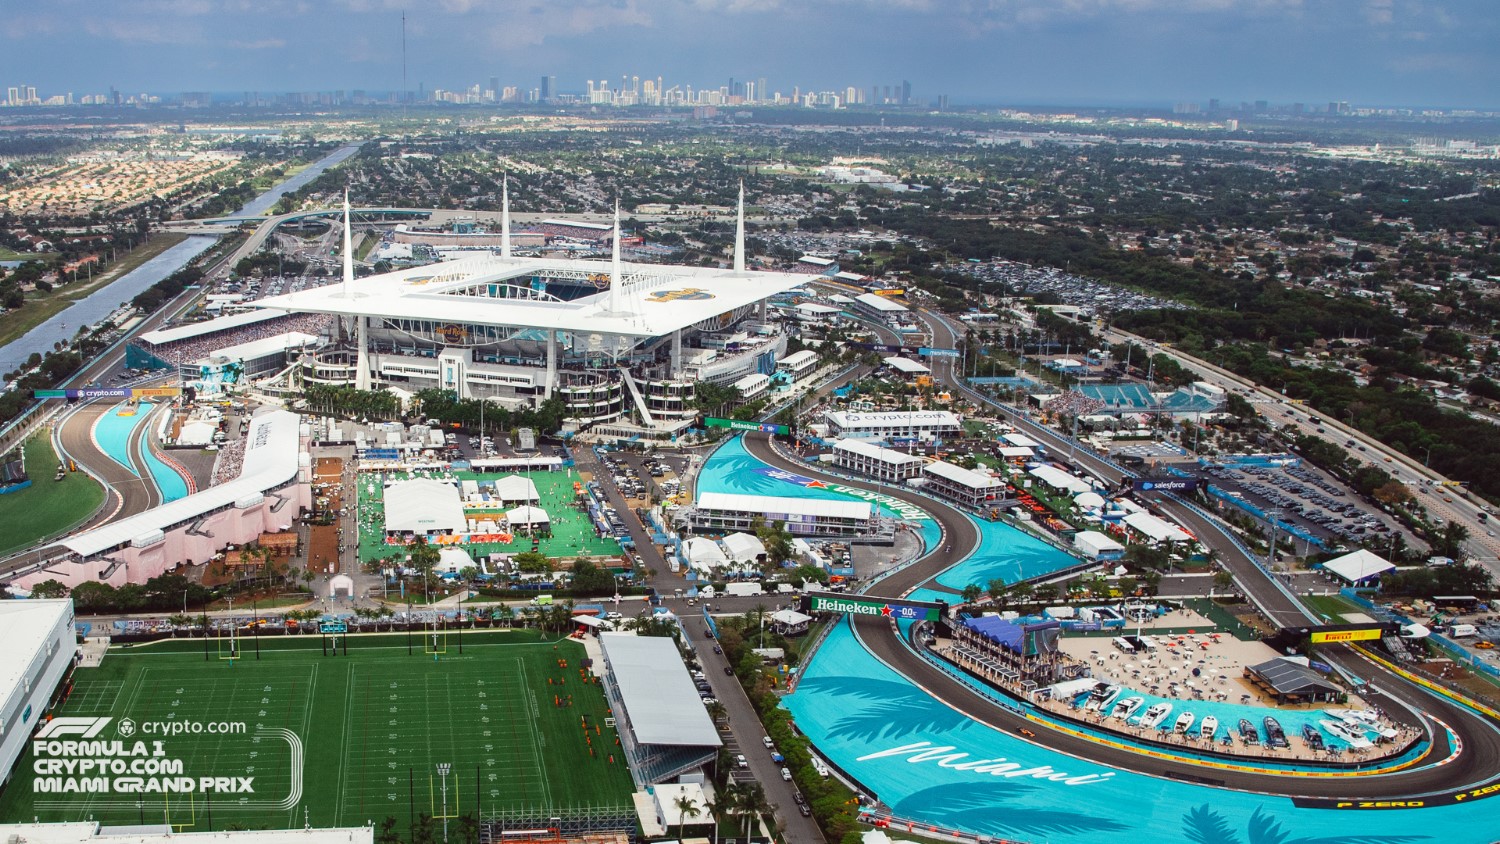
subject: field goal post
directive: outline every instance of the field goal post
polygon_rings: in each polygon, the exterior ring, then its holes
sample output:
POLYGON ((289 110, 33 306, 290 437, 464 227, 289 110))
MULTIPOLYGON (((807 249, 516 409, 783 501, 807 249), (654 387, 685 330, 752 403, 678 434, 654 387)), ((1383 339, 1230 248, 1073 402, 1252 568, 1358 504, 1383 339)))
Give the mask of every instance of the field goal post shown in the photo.
MULTIPOLYGON (((174 821, 171 793, 163 791, 163 814, 164 822, 173 833, 179 833, 196 827, 196 799, 192 792, 185 793, 187 817, 185 821, 174 821)), ((183 807, 179 801, 177 811, 182 813, 183 807)))
POLYGON ((429 624, 424 625, 423 640, 425 653, 436 658, 447 653, 447 629, 444 620, 436 616, 429 624))
POLYGON ((216 637, 218 657, 221 661, 226 661, 232 664, 240 659, 240 644, 236 626, 231 619, 226 629, 220 628, 216 637))

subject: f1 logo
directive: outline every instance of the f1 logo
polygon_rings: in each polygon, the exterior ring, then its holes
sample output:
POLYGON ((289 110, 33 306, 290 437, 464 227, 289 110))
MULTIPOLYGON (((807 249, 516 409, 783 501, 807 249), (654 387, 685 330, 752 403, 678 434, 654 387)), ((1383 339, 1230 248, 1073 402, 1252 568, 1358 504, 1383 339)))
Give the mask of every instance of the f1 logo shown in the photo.
POLYGON ((113 719, 109 717, 65 717, 55 717, 44 725, 36 734, 36 739, 45 739, 66 736, 78 736, 82 738, 95 738, 113 719))

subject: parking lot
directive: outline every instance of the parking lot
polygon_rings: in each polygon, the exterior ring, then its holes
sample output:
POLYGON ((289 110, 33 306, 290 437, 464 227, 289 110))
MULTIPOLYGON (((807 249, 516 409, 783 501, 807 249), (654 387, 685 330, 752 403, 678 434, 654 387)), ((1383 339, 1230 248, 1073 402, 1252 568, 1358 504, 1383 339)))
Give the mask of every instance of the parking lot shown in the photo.
POLYGON ((1295 524, 1323 540, 1363 542, 1378 537, 1389 537, 1396 527, 1379 512, 1318 471, 1302 466, 1269 467, 1265 466, 1209 467, 1202 472, 1227 493, 1238 493, 1247 502, 1263 510, 1281 509, 1284 520, 1295 524))

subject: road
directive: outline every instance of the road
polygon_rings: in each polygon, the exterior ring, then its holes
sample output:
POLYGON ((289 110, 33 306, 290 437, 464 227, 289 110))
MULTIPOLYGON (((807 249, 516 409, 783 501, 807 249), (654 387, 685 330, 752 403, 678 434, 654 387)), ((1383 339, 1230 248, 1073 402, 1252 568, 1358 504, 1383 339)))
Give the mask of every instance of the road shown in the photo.
MULTIPOLYGON (((1346 778, 1312 779, 1241 771, 1209 771, 1194 764, 1153 758, 1048 729, 979 697, 973 690, 916 654, 892 629, 889 622, 861 617, 855 623, 855 633, 870 651, 941 701, 975 720, 1016 736, 1023 727, 1037 734, 1030 742, 1109 765, 1150 775, 1200 782, 1240 790, 1295 796, 1391 799, 1450 792, 1500 781, 1500 729, 1481 716, 1392 675, 1381 675, 1379 689, 1399 703, 1383 707, 1393 719, 1424 728, 1433 740, 1431 759, 1450 759, 1443 767, 1429 766, 1372 778, 1346 778), (1426 714, 1442 719, 1461 739, 1464 752, 1454 755, 1444 732, 1427 719, 1426 714)), ((908 491, 838 478, 839 482, 879 491, 919 505, 931 513, 945 528, 944 546, 912 565, 884 578, 867 591, 872 596, 899 599, 968 555, 978 540, 970 520, 955 509, 908 491)), ((1200 519, 1197 526, 1237 573, 1245 572, 1240 584, 1273 606, 1277 615, 1290 619, 1303 617, 1294 600, 1287 596, 1232 545, 1217 545, 1210 523, 1200 519)), ((766 434, 745 435, 749 453, 769 464, 815 477, 823 474, 815 468, 788 458, 773 448, 766 434)), ((1330 657, 1361 677, 1371 677, 1381 670, 1349 651, 1330 657)))

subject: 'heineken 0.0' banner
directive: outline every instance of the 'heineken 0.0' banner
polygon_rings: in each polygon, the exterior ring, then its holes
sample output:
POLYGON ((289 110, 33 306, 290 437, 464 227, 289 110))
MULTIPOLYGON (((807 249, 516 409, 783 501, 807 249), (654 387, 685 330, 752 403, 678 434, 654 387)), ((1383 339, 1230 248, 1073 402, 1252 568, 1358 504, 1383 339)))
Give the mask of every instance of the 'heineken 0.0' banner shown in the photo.
POLYGON ((731 430, 763 432, 778 435, 789 435, 790 431, 789 426, 765 423, 761 423, 713 417, 705 417, 704 423, 708 427, 714 427, 727 428, 731 430))
POLYGON ((813 593, 808 595, 809 609, 814 612, 834 612, 857 615, 879 616, 896 619, 932 621, 940 620, 940 605, 920 602, 898 602, 838 595, 813 593))

